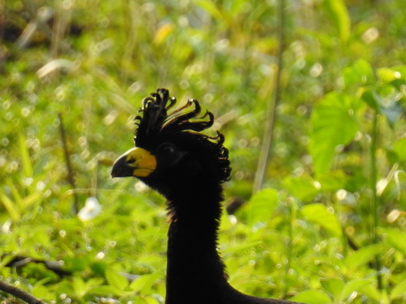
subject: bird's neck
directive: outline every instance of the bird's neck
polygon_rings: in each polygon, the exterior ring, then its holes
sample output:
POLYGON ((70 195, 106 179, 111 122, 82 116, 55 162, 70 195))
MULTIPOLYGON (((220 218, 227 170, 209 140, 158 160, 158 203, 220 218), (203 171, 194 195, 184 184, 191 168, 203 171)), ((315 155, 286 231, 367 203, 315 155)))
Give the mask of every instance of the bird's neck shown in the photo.
POLYGON ((206 299, 206 303, 210 303, 210 299, 216 297, 217 291, 223 291, 229 287, 226 278, 223 264, 217 250, 217 235, 221 211, 221 207, 220 203, 222 199, 221 188, 217 185, 218 189, 205 189, 205 193, 188 191, 189 195, 185 194, 180 197, 173 198, 169 203, 170 212, 172 212, 171 221, 168 236, 167 294, 166 299, 166 304, 174 304, 193 303, 192 299, 206 299))

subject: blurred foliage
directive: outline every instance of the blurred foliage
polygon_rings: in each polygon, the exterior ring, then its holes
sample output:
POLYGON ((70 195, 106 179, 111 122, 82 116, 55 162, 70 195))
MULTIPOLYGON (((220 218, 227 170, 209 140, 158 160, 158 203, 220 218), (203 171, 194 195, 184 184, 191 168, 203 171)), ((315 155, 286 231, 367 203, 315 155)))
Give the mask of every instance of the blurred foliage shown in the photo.
POLYGON ((237 289, 257 296, 287 298, 308 303, 404 303, 406 299, 406 194, 405 154, 406 32, 406 5, 404 0, 317 0, 287 1, 285 30, 286 36, 281 100, 271 163, 267 169, 266 189, 252 196, 252 182, 260 148, 266 110, 273 94, 277 47, 277 1, 210 1, 206 0, 158 1, 83 1, 11 0, 0 3, 0 109, 0 216, 1 278, 45 300, 60 303, 163 303, 165 291, 166 235, 165 205, 163 199, 134 180, 111 180, 109 173, 113 159, 132 145, 133 119, 142 99, 158 87, 167 87, 180 101, 193 96, 217 116, 215 127, 225 134, 233 167, 232 181, 226 185, 226 197, 236 197, 249 201, 233 215, 223 215, 220 238, 221 250, 230 274, 230 281, 237 289), (40 263, 31 263, 24 267, 4 267, 16 256, 27 256, 41 260, 62 261, 71 275, 59 276, 40 263), (62 113, 77 189, 68 183, 58 113, 62 113), (382 289, 377 286, 376 256, 381 262, 382 289), (81 211, 77 216, 73 210, 73 194, 79 197, 81 211))

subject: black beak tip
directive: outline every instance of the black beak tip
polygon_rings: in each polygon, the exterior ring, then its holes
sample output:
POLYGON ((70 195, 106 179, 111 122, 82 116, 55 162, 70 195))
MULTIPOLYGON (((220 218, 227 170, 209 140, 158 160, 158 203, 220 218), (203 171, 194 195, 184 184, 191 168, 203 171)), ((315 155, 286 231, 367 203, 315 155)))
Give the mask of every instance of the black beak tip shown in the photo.
POLYGON ((126 164, 125 159, 124 157, 120 157, 114 162, 111 173, 112 178, 121 177, 131 176, 132 171, 130 167, 126 164))

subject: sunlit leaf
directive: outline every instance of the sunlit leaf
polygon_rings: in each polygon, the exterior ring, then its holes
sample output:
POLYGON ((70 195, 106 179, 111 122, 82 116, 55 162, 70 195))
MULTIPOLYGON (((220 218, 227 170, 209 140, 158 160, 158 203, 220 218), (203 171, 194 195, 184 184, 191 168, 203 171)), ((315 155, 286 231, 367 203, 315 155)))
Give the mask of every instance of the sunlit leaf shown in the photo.
POLYGON ((377 70, 377 74, 378 78, 384 82, 386 82, 388 83, 401 78, 401 73, 392 69, 386 68, 380 68, 378 69, 377 70))
POLYGON ((393 145, 393 149, 397 155, 397 157, 403 161, 406 161, 406 137, 405 137, 398 139, 393 145))
POLYGON ((374 260, 375 256, 379 254, 380 251, 381 253, 382 247, 380 244, 375 244, 377 245, 372 245, 358 249, 357 251, 353 252, 346 257, 345 262, 345 263, 349 268, 356 269, 362 265, 364 265, 374 260))
POLYGON ((343 0, 325 0, 328 11, 335 26, 339 35, 341 42, 346 43, 349 37, 350 33, 350 18, 347 9, 343 0))
POLYGON ((354 137, 357 131, 358 127, 353 111, 351 107, 349 97, 345 95, 337 93, 330 93, 316 106, 312 114, 311 121, 311 129, 309 149, 313 159, 314 169, 317 174, 326 172, 330 169, 332 161, 336 153, 336 149, 338 145, 344 145, 349 143, 354 137))
POLYGON ((328 278, 326 279, 321 279, 320 282, 324 290, 326 291, 334 297, 338 297, 338 296, 342 291, 345 285, 345 284, 342 279, 336 278, 328 278))
POLYGON ((397 284, 395 286, 390 293, 390 297, 391 299, 395 299, 401 297, 406 297, 406 279, 403 280, 397 284))
POLYGON ((386 240, 392 247, 406 255, 406 232, 398 230, 388 228, 383 230, 386 235, 386 240))
POLYGON ((372 279, 355 279, 347 283, 343 289, 341 294, 339 298, 341 301, 345 301, 353 292, 357 292, 361 290, 362 290, 363 287, 368 286, 374 284, 374 280, 372 279))
POLYGON ((20 219, 21 215, 19 210, 12 200, 10 200, 6 195, 2 194, 0 194, 0 198, 3 205, 5 209, 6 209, 10 216, 14 221, 18 221, 20 219))
POLYGON ((249 223, 251 226, 258 222, 267 222, 271 219, 274 212, 279 202, 278 197, 277 191, 273 189, 265 189, 258 192, 252 197, 248 203, 246 211, 248 215, 249 223))
POLYGON ((143 292, 141 293, 146 294, 150 293, 151 288, 154 283, 159 279, 161 278, 161 274, 159 273, 155 273, 153 274, 149 274, 143 275, 134 280, 130 285, 130 289, 135 292, 143 292))
POLYGON ((299 293, 289 300, 294 301, 295 301, 307 304, 328 304, 333 303, 332 299, 325 293, 323 291, 317 290, 308 290, 299 293))
POLYGON ((89 294, 94 294, 104 296, 109 296, 113 295, 116 296, 120 296, 124 293, 123 292, 122 290, 111 285, 103 285, 99 286, 91 287, 88 291, 89 294))
POLYGON ((328 231, 335 236, 340 236, 342 232, 341 227, 335 214, 330 212, 325 205, 317 203, 316 204, 312 204, 304 206, 301 211, 304 217, 311 222, 315 223, 319 225, 328 231))
POLYGON ((288 177, 283 180, 284 185, 289 191, 293 195, 298 198, 302 200, 310 200, 314 198, 319 192, 319 188, 317 183, 310 177, 305 175, 306 176, 292 177, 288 177))
POLYGON ((112 286, 120 290, 123 290, 127 287, 128 283, 128 279, 123 276, 117 273, 117 271, 111 269, 107 269, 105 272, 105 276, 108 283, 112 286))
POLYGON ((216 6, 214 2, 206 0, 199 0, 195 2, 196 4, 210 14, 213 18, 221 20, 222 18, 223 20, 223 16, 221 12, 218 7, 219 6, 216 6))
POLYGON ((20 155, 22 163, 23 172, 25 177, 31 177, 33 176, 33 172, 32 165, 28 150, 26 143, 26 138, 20 133, 18 138, 20 153, 20 155))
POLYGON ((7 179, 7 184, 13 196, 14 202, 15 202, 17 207, 19 210, 23 210, 24 206, 23 200, 19 190, 17 188, 11 180, 12 179, 7 179))
POLYGON ((342 73, 345 86, 347 87, 353 85, 361 86, 369 83, 373 81, 374 75, 373 70, 371 66, 367 61, 363 59, 359 59, 352 65, 343 69, 343 73, 342 73))

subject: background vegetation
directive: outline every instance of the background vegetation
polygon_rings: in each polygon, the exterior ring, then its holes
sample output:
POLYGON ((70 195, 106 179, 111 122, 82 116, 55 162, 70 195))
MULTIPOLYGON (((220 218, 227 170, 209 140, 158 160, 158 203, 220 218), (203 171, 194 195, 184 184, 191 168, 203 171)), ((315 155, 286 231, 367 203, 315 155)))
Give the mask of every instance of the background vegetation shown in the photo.
MULTIPOLYGON (((180 101, 193 96, 216 115, 216 128, 225 134, 233 167, 232 181, 225 185, 226 197, 236 201, 248 201, 232 215, 224 215, 221 230, 221 250, 233 285, 242 291, 259 296, 292 299, 308 303, 406 303, 406 186, 405 87, 406 5, 405 0, 316 0, 286 1, 284 30, 285 42, 280 100, 270 163, 266 170, 265 189, 253 195, 252 187, 261 145, 267 110, 274 94, 278 43, 278 1, 208 1, 204 0, 158 1, 84 1, 8 0, 1 3, 0 88, 0 217, 1 279, 51 303, 163 303, 164 291, 166 236, 165 202, 134 179, 111 180, 109 173, 113 159, 132 146, 133 120, 142 99, 158 87, 167 87, 180 101), (60 276, 41 263, 28 263, 23 267, 6 267, 17 255, 48 261, 63 261, 63 268, 71 274, 60 276), (66 164, 66 151, 71 161, 71 172, 66 164)), ((0 299, 11 302, 9 295, 1 292, 0 299)))

